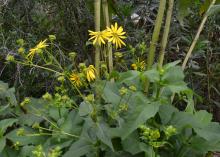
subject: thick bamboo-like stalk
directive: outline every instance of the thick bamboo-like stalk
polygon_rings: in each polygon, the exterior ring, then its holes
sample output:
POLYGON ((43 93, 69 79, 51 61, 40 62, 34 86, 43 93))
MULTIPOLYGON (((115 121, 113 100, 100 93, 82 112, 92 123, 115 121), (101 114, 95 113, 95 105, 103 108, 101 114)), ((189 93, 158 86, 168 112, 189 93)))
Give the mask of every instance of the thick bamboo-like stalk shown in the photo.
MULTIPOLYGON (((152 40, 151 40, 149 52, 147 62, 147 70, 150 70, 152 66, 154 61, 155 55, 156 46, 158 41, 161 28, 163 20, 164 15, 164 11, 166 7, 166 0, 160 0, 160 2, 158 12, 155 23, 154 32, 153 30, 152 40)), ((148 93, 149 84, 149 80, 148 79, 144 81, 145 90, 144 88, 145 93, 148 93)))
MULTIPOLYGON (((103 7, 103 11, 105 22, 106 27, 110 27, 110 19, 108 6, 108 2, 107 0, 103 0, 102 3, 103 7)), ((109 72, 110 74, 113 70, 113 57, 112 50, 112 46, 109 42, 107 46, 108 60, 108 64, 109 72)))
POLYGON ((160 55, 159 53, 158 68, 159 70, 162 69, 164 58, 166 48, 169 34, 170 30, 170 26, 172 17, 173 8, 174 4, 174 0, 169 0, 169 6, 167 12, 165 25, 164 29, 163 36, 161 44, 160 55))
MULTIPOLYGON (((100 25, 101 21, 100 23, 101 15, 101 0, 94 0, 94 4, 95 18, 95 30, 96 32, 100 31, 100 25)), ((100 49, 99 45, 96 45, 95 50, 95 69, 96 67, 98 78, 100 74, 100 49)))

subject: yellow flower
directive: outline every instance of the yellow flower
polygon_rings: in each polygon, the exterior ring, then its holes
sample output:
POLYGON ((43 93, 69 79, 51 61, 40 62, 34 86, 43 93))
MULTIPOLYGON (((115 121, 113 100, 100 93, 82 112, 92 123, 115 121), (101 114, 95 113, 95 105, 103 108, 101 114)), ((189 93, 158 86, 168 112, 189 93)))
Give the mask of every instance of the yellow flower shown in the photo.
POLYGON ((79 75, 73 72, 70 76, 70 79, 75 86, 80 87, 83 85, 81 79, 79 75))
POLYGON ((89 30, 89 34, 91 37, 90 36, 89 40, 93 40, 93 45, 99 44, 97 45, 105 44, 106 43, 105 40, 108 40, 109 34, 109 32, 105 31, 107 30, 101 31, 96 32, 89 30))
POLYGON ((46 43, 47 39, 43 40, 45 41, 39 41, 41 42, 37 44, 39 45, 37 45, 33 48, 29 50, 29 55, 28 53, 27 58, 29 58, 32 62, 33 56, 34 58, 35 53, 37 53, 48 46, 46 43))
POLYGON ((123 32, 123 28, 120 26, 118 29, 118 25, 116 22, 115 25, 111 25, 111 27, 107 27, 107 31, 109 32, 109 40, 107 41, 111 42, 116 45, 116 50, 118 47, 121 48, 123 44, 125 46, 127 45, 121 40, 127 38, 123 35, 127 32, 123 32))
POLYGON ((131 66, 133 70, 137 70, 137 66, 134 62, 131 66))
POLYGON ((136 62, 131 65, 132 69, 142 71, 146 70, 145 69, 145 65, 146 67, 145 61, 140 61, 139 57, 136 62))
POLYGON ((96 70, 94 66, 93 65, 89 65, 89 66, 86 70, 86 75, 88 82, 94 81, 96 77, 96 70))

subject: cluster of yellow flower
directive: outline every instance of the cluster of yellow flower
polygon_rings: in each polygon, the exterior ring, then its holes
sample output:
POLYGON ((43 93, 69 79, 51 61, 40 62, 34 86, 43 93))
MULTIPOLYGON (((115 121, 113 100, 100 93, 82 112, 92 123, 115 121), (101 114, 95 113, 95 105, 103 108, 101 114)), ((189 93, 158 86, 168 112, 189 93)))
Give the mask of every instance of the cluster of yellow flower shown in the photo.
POLYGON ((136 63, 131 64, 132 69, 135 70, 144 71, 145 69, 145 65, 146 67, 145 61, 141 61, 139 58, 134 62, 136 63))
POLYGON ((93 45, 98 45, 100 46, 102 44, 106 44, 106 41, 115 44, 117 50, 118 47, 121 48, 123 44, 125 46, 127 45, 123 42, 122 38, 123 39, 127 38, 124 36, 126 32, 123 32, 123 29, 121 25, 119 28, 117 23, 113 24, 115 25, 111 25, 111 27, 107 27, 105 30, 96 32, 89 30, 89 34, 91 37, 90 36, 89 40, 93 40, 93 45))
POLYGON ((95 80, 96 78, 96 70, 94 66, 92 65, 87 66, 89 67, 83 66, 82 67, 80 71, 81 71, 80 73, 74 72, 72 72, 71 76, 70 74, 70 79, 72 82, 76 87, 80 87, 84 85, 85 85, 85 80, 88 80, 86 81, 91 82, 95 80))

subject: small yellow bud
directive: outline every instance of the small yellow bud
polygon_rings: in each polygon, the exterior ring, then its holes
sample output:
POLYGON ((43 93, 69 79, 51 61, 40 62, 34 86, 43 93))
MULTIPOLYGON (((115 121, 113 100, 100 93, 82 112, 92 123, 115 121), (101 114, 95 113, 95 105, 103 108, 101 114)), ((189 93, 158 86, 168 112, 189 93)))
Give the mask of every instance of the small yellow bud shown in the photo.
POLYGON ((16 133, 17 136, 24 136, 25 132, 24 128, 21 128, 17 130, 16 133))
POLYGON ((54 35, 49 35, 49 40, 52 41, 56 40, 56 36, 54 35))
POLYGON ((30 98, 27 98, 27 97, 20 103, 20 107, 21 105, 22 107, 28 104, 29 102, 30 104, 30 98))
POLYGON ((89 102, 94 102, 95 101, 94 94, 90 94, 88 95, 87 95, 85 99, 89 102))
POLYGON ((134 86, 129 86, 129 89, 134 92, 138 89, 134 86))
POLYGON ((22 39, 18 39, 16 42, 19 46, 23 47, 24 45, 24 40, 22 39))
POLYGON ((48 93, 46 93, 41 97, 45 100, 49 100, 48 101, 52 100, 52 95, 47 92, 48 93))
POLYGON ((6 60, 6 61, 13 62, 15 60, 14 56, 10 55, 7 55, 6 60))
POLYGON ((127 88, 123 87, 119 90, 120 95, 122 96, 126 94, 127 94, 128 91, 127 88))
POLYGON ((131 66, 133 70, 137 70, 137 66, 134 62, 131 66))
POLYGON ((25 51, 26 50, 22 47, 21 46, 18 50, 19 55, 20 54, 23 54, 25 51))
POLYGON ((65 77, 64 76, 60 76, 56 79, 60 82, 64 82, 65 81, 65 77))

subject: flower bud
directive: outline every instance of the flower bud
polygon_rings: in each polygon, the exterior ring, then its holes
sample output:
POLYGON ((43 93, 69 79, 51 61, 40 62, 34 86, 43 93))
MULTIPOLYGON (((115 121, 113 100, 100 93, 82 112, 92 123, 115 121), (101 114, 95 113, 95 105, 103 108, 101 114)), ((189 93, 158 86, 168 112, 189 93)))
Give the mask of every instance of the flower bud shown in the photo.
POLYGON ((50 41, 52 41, 56 40, 56 36, 54 35, 50 35, 48 36, 50 41))
POLYGON ((122 96, 126 94, 127 94, 128 91, 127 88, 123 87, 119 90, 120 95, 122 96))
POLYGON ((133 86, 129 86, 129 89, 134 92, 138 89, 136 87, 132 85, 133 86))
POLYGON ((6 60, 6 61, 13 62, 15 60, 14 56, 10 55, 7 55, 6 60))
POLYGON ((18 50, 19 55, 20 54, 23 54, 25 51, 24 47, 20 47, 18 50))

